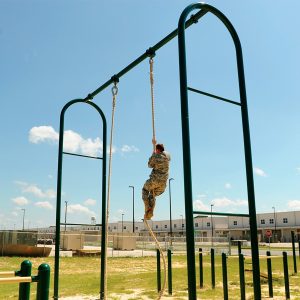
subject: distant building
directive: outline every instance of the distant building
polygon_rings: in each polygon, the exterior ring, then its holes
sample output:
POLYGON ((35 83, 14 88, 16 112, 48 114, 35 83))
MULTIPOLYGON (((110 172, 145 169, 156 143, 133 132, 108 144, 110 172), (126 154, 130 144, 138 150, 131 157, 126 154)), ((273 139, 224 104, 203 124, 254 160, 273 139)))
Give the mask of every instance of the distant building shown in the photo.
MULTIPOLYGON (((291 242, 291 231, 295 231, 296 241, 300 241, 300 211, 291 211, 289 212, 275 212, 257 214, 257 232, 259 242, 268 242, 270 238, 271 242, 291 242), (271 232, 271 237, 268 237, 266 234, 271 232)), ((250 229, 248 217, 236 217, 232 216, 226 217, 206 217, 196 216, 194 219, 194 226, 195 236, 204 238, 217 237, 225 237, 233 239, 246 240, 250 240, 250 229)), ((133 223, 130 221, 108 223, 108 234, 129 233, 133 233, 133 223)), ((159 236, 166 236, 170 234, 170 220, 163 220, 159 221, 151 220, 148 222, 153 231, 159 236)), ((101 225, 92 225, 72 226, 68 226, 67 231, 82 231, 90 234, 95 233, 101 233, 101 225)), ((185 235, 185 219, 172 219, 172 236, 178 236, 185 235)), ((135 222, 135 234, 143 235, 147 230, 143 222, 135 222)), ((39 229, 39 233, 52 234, 55 232, 55 225, 48 228, 39 229)), ((62 227, 60 232, 64 232, 64 227, 62 227)))

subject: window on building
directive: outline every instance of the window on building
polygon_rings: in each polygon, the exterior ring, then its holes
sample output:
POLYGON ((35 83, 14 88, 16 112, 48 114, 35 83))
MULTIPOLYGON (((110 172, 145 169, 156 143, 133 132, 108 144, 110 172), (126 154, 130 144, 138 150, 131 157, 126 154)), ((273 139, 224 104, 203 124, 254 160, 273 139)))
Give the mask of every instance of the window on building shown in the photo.
POLYGON ((177 224, 174 224, 174 228, 177 228, 177 224))
POLYGON ((158 229, 158 225, 156 225, 155 228, 158 229))
POLYGON ((283 223, 286 223, 284 224, 288 223, 288 218, 283 218, 283 223))
POLYGON ((198 227, 198 223, 195 223, 195 227, 198 227))
POLYGON ((182 228, 184 228, 184 224, 182 222, 182 228))
POLYGON ((123 229, 126 229, 126 226, 123 226, 123 229))
POLYGON ((261 224, 265 224, 265 220, 263 219, 261 219, 260 222, 261 224))
POLYGON ((238 222, 237 221, 233 221, 233 225, 236 226, 238 225, 238 222))
POLYGON ((207 227, 210 227, 210 222, 207 222, 207 227))
POLYGON ((109 225, 108 230, 110 230, 110 226, 109 225))
POLYGON ((167 225, 164 225, 164 228, 167 228, 167 225))
POLYGON ((135 230, 138 230, 138 227, 136 225, 135 230))
POLYGON ((269 224, 274 224, 274 219, 272 218, 273 219, 269 219, 269 224))

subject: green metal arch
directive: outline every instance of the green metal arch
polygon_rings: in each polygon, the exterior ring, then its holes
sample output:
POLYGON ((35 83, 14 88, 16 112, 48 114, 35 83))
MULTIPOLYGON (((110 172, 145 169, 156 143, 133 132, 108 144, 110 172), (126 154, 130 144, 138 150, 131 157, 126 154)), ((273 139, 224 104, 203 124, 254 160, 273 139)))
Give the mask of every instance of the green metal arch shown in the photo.
MULTIPOLYGON (((60 115, 59 145, 58 154, 58 163, 57 186, 57 194, 56 217, 55 252, 54 284, 54 299, 58 299, 59 279, 59 259, 60 235, 61 203, 62 172, 63 156, 64 125, 65 114, 68 108, 73 105, 78 103, 82 103, 87 104, 93 107, 99 114, 102 120, 103 126, 102 132, 103 144, 102 171, 102 221, 101 248, 106 250, 106 165, 107 155, 106 151, 107 145, 107 124, 105 116, 103 112, 98 105, 92 102, 81 99, 76 99, 68 102, 63 108, 60 115)), ((105 265, 106 251, 101 251, 101 274, 100 283, 101 291, 104 291, 104 283, 105 265)))
POLYGON ((251 149, 250 135, 248 113, 243 60, 241 44, 237 33, 233 26, 226 16, 214 7, 204 3, 196 3, 188 6, 184 9, 179 19, 178 26, 179 67, 180 79, 181 108, 182 128, 183 154, 184 180, 186 226, 188 271, 189 299, 196 299, 196 283, 195 258, 193 211, 191 163, 190 139, 189 128, 188 92, 187 81, 186 53, 185 46, 185 28, 186 20, 191 11, 198 9, 206 13, 209 12, 215 15, 225 26, 230 33, 235 46, 237 63, 239 87, 241 107, 242 124, 243 128, 244 144, 246 172, 247 181, 248 199, 249 215, 251 232, 252 254, 253 272, 254 298, 257 300, 261 299, 261 291, 259 279, 260 274, 258 244, 256 216, 254 188, 253 171, 251 149))

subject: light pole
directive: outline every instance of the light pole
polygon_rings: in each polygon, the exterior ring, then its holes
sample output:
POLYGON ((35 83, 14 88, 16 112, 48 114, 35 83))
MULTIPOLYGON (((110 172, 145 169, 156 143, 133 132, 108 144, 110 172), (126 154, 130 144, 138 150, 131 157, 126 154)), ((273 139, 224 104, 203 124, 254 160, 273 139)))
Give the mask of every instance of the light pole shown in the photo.
POLYGON ((22 229, 24 232, 24 227, 25 213, 25 209, 21 209, 23 212, 23 220, 22 229))
POLYGON ((133 233, 135 233, 135 225, 134 210, 134 186, 129 186, 129 188, 132 188, 132 193, 133 191, 132 195, 133 209, 133 233))
POLYGON ((213 247, 213 222, 212 209, 214 205, 215 204, 211 204, 211 242, 213 247))
POLYGON ((123 233, 123 218, 124 214, 122 212, 122 235, 123 233))
POLYGON ((169 211, 170 219, 170 231, 171 243, 172 241, 172 206, 171 203, 172 203, 171 199, 172 201, 171 196, 171 181, 175 179, 173 178, 169 178, 169 205, 170 213, 169 211))
POLYGON ((273 209, 274 221, 274 242, 278 241, 277 240, 276 227, 276 213, 274 205, 272 208, 273 209))
POLYGON ((183 215, 179 215, 181 216, 182 224, 181 222, 182 233, 182 237, 183 235, 183 215))
POLYGON ((67 214, 68 201, 65 201, 65 221, 64 219, 65 226, 64 230, 66 233, 66 228, 67 214))

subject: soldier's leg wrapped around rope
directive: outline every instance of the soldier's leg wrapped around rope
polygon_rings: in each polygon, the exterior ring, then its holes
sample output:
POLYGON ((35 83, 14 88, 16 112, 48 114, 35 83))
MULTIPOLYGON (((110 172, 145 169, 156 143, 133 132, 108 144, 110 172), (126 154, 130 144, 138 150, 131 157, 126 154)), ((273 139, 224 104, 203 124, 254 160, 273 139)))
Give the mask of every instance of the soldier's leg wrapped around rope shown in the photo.
POLYGON ((154 180, 150 178, 145 183, 143 187, 142 193, 142 197, 144 202, 145 208, 145 214, 144 218, 149 221, 153 216, 153 212, 155 207, 156 201, 156 197, 162 194, 165 190, 166 186, 166 182, 164 181, 160 181, 154 180))

